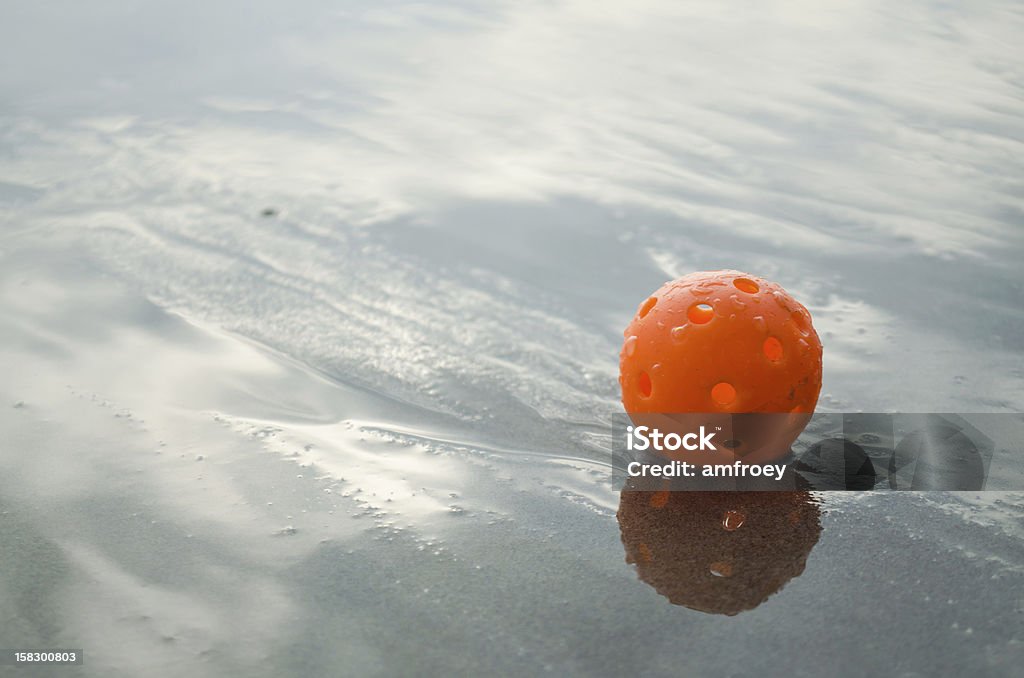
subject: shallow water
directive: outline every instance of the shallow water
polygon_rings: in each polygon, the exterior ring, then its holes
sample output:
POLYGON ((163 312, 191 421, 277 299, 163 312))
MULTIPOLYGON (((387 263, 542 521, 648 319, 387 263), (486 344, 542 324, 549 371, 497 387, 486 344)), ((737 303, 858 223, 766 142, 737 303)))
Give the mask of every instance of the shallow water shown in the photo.
MULTIPOLYGON (((590 2, 375 4, 168 3, 6 7, 0 27, 2 113, 0 131, 0 647, 83 647, 87 662, 53 675, 478 675, 482 673, 770 675, 1014 675, 1024 655, 1024 494, 903 493, 809 498, 801 514, 815 539, 777 540, 772 506, 745 509, 764 516, 765 553, 746 550, 733 566, 783 573, 780 589, 731 616, 682 606, 626 558, 635 512, 618 523, 619 497, 609 486, 609 425, 618 405, 617 360, 623 329, 640 301, 667 279, 694 270, 737 267, 777 280, 808 306, 826 349, 821 410, 1024 412, 1022 166, 1024 75, 1018 53, 1024 14, 1012 3, 788 5, 737 12, 712 4, 590 2)), ((714 534, 697 523, 677 525, 711 565, 720 561, 714 534)))

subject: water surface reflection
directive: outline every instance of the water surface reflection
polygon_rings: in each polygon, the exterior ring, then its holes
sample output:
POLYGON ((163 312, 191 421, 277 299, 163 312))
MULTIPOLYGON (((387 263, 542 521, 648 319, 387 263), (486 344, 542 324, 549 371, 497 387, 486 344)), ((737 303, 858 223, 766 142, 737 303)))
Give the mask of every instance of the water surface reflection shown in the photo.
POLYGON ((820 509, 815 499, 809 492, 663 492, 631 491, 622 493, 617 517, 628 563, 635 564, 639 577, 672 603, 708 613, 731 615, 757 607, 803 571, 808 557, 821 534, 820 509))

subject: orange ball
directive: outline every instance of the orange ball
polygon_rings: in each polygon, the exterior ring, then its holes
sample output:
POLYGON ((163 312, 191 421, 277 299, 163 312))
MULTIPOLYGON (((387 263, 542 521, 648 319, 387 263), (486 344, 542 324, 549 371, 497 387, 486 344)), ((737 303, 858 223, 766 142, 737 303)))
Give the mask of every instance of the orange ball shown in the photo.
POLYGON ((810 313, 778 284, 737 270, 692 273, 667 283, 642 303, 624 334, 625 340, 620 357, 620 381, 623 405, 628 413, 813 413, 820 392, 822 372, 822 346, 812 324, 810 313))

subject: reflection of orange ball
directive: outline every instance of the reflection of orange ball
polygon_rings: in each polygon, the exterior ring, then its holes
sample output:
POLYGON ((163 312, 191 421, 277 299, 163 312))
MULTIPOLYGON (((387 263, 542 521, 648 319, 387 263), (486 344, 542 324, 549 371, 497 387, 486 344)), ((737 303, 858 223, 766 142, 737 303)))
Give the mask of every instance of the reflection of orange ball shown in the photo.
POLYGON ((636 565, 639 578, 652 586, 672 603, 709 613, 732 615, 758 606, 790 580, 803 572, 809 554, 821 534, 820 508, 808 492, 655 492, 629 491, 621 494, 617 516, 627 561, 636 565))
POLYGON ((623 406, 629 413, 694 413, 813 412, 819 395, 822 372, 822 348, 807 309, 775 283, 735 270, 693 273, 667 283, 642 303, 627 329, 620 359, 620 380, 623 406))

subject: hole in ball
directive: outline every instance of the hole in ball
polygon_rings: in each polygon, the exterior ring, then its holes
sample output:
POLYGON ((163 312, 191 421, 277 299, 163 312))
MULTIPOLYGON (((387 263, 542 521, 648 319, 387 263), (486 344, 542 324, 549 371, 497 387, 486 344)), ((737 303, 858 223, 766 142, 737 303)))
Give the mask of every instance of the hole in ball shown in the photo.
POLYGON ((736 288, 748 294, 756 294, 759 290, 759 286, 754 281, 747 278, 736 278, 733 283, 736 288))
POLYGON ((641 397, 646 398, 650 397, 652 392, 652 387, 653 387, 651 379, 649 375, 646 371, 642 371, 639 376, 638 381, 638 387, 641 397))
POLYGON ((736 397, 736 390, 729 382, 720 382, 711 388, 711 396, 713 401, 719 405, 726 406, 732 403, 736 397))
POLYGON ((733 567, 731 563, 724 561, 718 561, 710 564, 709 567, 709 573, 715 577, 723 577, 727 578, 732 576, 733 572, 733 567))
POLYGON ((641 305, 638 311, 639 318, 645 317, 656 304, 658 300, 656 297, 650 297, 641 305))
POLYGON ((714 316, 714 311, 711 305, 702 302, 692 305, 687 312, 687 316, 690 322, 694 324, 705 324, 711 321, 714 316))
POLYGON ((763 353, 768 360, 772 362, 777 362, 783 358, 783 347, 780 341, 775 337, 767 337, 763 344, 763 353))

